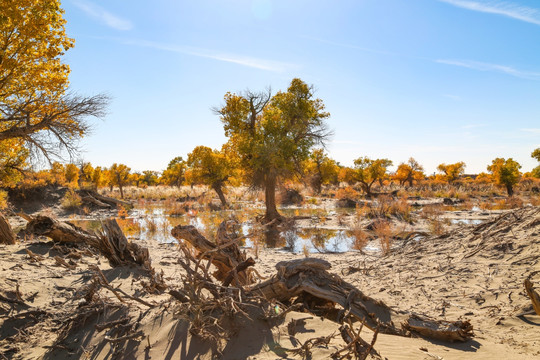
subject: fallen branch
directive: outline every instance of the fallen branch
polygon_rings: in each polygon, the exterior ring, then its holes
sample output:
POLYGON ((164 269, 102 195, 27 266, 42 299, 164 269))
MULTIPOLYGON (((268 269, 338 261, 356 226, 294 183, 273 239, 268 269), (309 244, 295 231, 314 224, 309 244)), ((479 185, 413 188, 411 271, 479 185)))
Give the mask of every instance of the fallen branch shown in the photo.
POLYGON ((125 297, 129 299, 140 303, 151 308, 156 306, 136 297, 128 294, 121 289, 117 288, 113 288, 107 280, 102 272, 98 267, 94 265, 90 265, 90 267, 95 273, 100 284, 101 285, 112 292, 123 304, 126 301, 119 295, 121 294, 125 297))
POLYGON ((405 331, 394 326, 403 317, 393 311, 383 302, 370 298, 352 285, 335 275, 330 274, 327 270, 331 267, 330 263, 322 259, 307 258, 283 262, 276 264, 277 274, 265 281, 249 288, 249 292, 263 297, 267 299, 275 299, 282 302, 287 301, 303 293, 307 293, 318 298, 338 304, 364 322, 366 326, 374 331, 379 328, 382 333, 398 335, 405 335, 405 331))
POLYGON ((527 294, 531 300, 534 309, 537 315, 540 315, 540 295, 535 291, 532 283, 528 277, 526 280, 525 278, 524 284, 527 294))
MULTIPOLYGON (((240 271, 239 265, 247 261, 245 253, 240 252, 237 243, 239 238, 230 239, 231 236, 227 234, 228 221, 226 220, 219 225, 217 233, 217 245, 208 240, 193 226, 189 225, 185 226, 179 225, 172 229, 171 234, 178 240, 184 240, 191 244, 199 253, 198 259, 204 259, 209 260, 218 270, 213 274, 215 278, 223 283, 227 280, 229 285, 232 282, 234 286, 248 285, 254 282, 253 277, 245 271, 240 271), (232 273, 233 279, 228 279, 232 272, 237 268, 236 277, 232 273)), ((251 266, 249 261, 242 266, 248 265, 245 267, 251 266)))
POLYGON ((0 244, 3 244, 12 245, 16 243, 16 237, 9 223, 2 213, 0 213, 0 244))
POLYGON ((133 264, 139 265, 152 273, 151 263, 148 249, 144 248, 133 242, 129 242, 123 233, 115 219, 106 219, 102 221, 103 232, 96 234, 92 234, 77 226, 69 222, 62 222, 47 216, 39 215, 35 217, 31 217, 26 227, 26 233, 41 236, 45 236, 51 238, 54 242, 66 243, 85 244, 97 250, 108 259, 112 267, 133 264))
POLYGON ((405 329, 415 332, 425 337, 453 342, 455 341, 459 341, 463 342, 468 340, 474 336, 472 325, 467 321, 458 321, 454 322, 444 321, 438 321, 422 318, 416 315, 411 315, 407 321, 408 322, 402 324, 405 329))
POLYGON ((144 336, 144 332, 142 331, 140 331, 138 332, 120 337, 116 338, 112 338, 108 336, 105 336, 105 340, 109 342, 114 343, 120 342, 143 336, 144 336))

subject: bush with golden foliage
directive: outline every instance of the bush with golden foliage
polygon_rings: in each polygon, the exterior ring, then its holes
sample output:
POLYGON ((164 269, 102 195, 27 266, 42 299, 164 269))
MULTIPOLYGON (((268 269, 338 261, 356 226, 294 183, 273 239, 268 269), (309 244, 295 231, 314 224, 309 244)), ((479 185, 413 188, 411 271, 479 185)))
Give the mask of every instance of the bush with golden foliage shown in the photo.
POLYGON ((80 196, 72 189, 68 189, 61 202, 61 207, 66 210, 76 210, 80 208, 82 204, 82 200, 80 196))

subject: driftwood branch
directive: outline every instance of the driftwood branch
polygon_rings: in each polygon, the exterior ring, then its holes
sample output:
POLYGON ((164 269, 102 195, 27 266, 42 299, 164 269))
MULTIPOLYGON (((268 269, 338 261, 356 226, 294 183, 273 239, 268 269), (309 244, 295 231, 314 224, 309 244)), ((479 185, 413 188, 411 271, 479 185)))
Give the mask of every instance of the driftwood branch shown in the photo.
POLYGON ((472 325, 467 321, 458 321, 454 322, 446 321, 438 321, 420 318, 419 316, 413 315, 402 325, 406 329, 426 337, 440 340, 451 341, 449 342, 459 341, 463 342, 468 340, 474 336, 472 325))
POLYGON ((527 294, 531 300, 534 309, 536 313, 536 314, 540 316, 540 295, 535 291, 532 283, 528 277, 526 280, 525 278, 524 284, 527 294))
POLYGON ((39 215, 32 218, 27 224, 26 229, 26 233, 38 236, 45 236, 51 238, 53 241, 65 243, 85 243, 95 248, 98 242, 98 237, 69 222, 62 222, 47 216, 39 215))
POLYGON ((2 213, 0 213, 0 244, 4 244, 11 245, 16 243, 16 237, 9 223, 2 213))
POLYGON ((122 206, 126 208, 131 208, 134 206, 130 202, 109 197, 101 195, 94 190, 86 189, 77 190, 83 201, 91 203, 99 207, 104 208, 108 208, 122 206))
POLYGON ((31 219, 26 226, 26 233, 41 236, 46 236, 57 242, 85 244, 97 250, 109 260, 112 267, 117 266, 133 264, 138 265, 152 272, 151 262, 148 249, 142 247, 135 243, 128 241, 117 223, 115 219, 107 219, 101 222, 103 230, 98 234, 92 234, 77 226, 69 222, 62 222, 50 217, 40 215, 29 219, 31 219))
POLYGON ((367 327, 374 331, 379 328, 382 333, 401 335, 405 335, 405 331, 395 326, 394 323, 399 323, 401 316, 393 311, 382 302, 369 297, 353 286, 335 275, 330 274, 327 270, 331 267, 330 263, 322 259, 307 258, 283 262, 276 264, 277 274, 265 281, 249 288, 250 292, 264 297, 268 299, 275 299, 279 301, 286 301, 303 293, 307 293, 316 297, 339 305, 364 322, 367 327))
POLYGON ((217 245, 211 242, 202 235, 195 227, 190 225, 186 226, 179 225, 172 229, 171 234, 179 241, 185 240, 195 248, 199 253, 198 258, 209 260, 218 270, 213 274, 216 279, 227 285, 231 283, 235 286, 249 285, 254 281, 252 276, 245 271, 250 266, 251 262, 247 260, 245 254, 241 252, 237 244, 237 238, 233 238, 227 231, 228 221, 224 221, 219 225, 217 233, 217 245))

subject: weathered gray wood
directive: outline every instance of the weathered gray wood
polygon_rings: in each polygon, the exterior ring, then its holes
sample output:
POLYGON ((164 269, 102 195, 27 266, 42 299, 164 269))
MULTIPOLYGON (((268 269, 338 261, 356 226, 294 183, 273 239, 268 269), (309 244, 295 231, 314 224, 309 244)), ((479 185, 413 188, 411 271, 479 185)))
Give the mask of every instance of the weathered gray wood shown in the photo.
POLYGON ((39 215, 30 219, 26 227, 26 233, 41 236, 45 236, 50 238, 54 241, 65 243, 80 243, 88 245, 97 250, 109 260, 111 266, 116 266, 132 264, 136 264, 152 271, 148 249, 127 240, 115 219, 107 219, 102 222, 103 231, 98 234, 92 234, 69 222, 62 222, 46 216, 39 215))
POLYGON ((540 316, 540 295, 534 290, 532 282, 531 282, 528 277, 524 282, 524 284, 527 294, 531 300, 531 301, 533 305, 533 309, 535 310, 536 314, 540 316))
POLYGON ((439 321, 422 318, 413 314, 403 325, 406 329, 417 333, 428 338, 448 341, 452 342, 457 341, 463 342, 468 340, 473 337, 473 326, 467 321, 458 321, 454 322, 446 321, 439 321))
MULTIPOLYGON (((190 225, 184 226, 180 225, 173 228, 171 232, 172 236, 181 241, 185 240, 195 248, 199 253, 199 258, 210 260, 218 270, 213 274, 215 278, 223 283, 230 280, 228 275, 247 260, 245 254, 240 251, 236 242, 236 239, 228 235, 227 228, 227 221, 223 221, 220 225, 217 232, 217 245, 206 239, 195 227, 190 225)), ((254 280, 252 276, 246 271, 238 271, 232 283, 236 286, 252 284, 254 280)))
POLYGON ((6 244, 11 245, 16 243, 16 237, 9 223, 2 213, 0 213, 0 244, 6 244))
POLYGON ((382 333, 400 335, 404 335, 405 331, 395 325, 406 319, 401 314, 397 314, 382 302, 368 297, 352 285, 335 275, 327 273, 331 266, 329 262, 321 259, 307 258, 281 262, 276 264, 277 274, 265 281, 250 287, 249 291, 269 299, 275 299, 279 301, 286 301, 305 292, 318 298, 338 304, 346 311, 354 315, 363 321, 367 327, 373 330, 379 328, 382 333))
POLYGON ((97 236, 96 236, 69 222, 62 222, 47 216, 39 215, 32 218, 27 224, 25 233, 40 236, 46 236, 57 242, 70 243, 85 243, 95 247, 97 243, 97 236))
POLYGON ((96 205, 99 203, 106 203, 109 207, 112 206, 116 207, 120 205, 124 207, 130 208, 134 206, 130 202, 109 197, 101 195, 94 190, 86 189, 82 189, 77 191, 83 198, 88 197, 94 199, 88 201, 95 203, 96 205))

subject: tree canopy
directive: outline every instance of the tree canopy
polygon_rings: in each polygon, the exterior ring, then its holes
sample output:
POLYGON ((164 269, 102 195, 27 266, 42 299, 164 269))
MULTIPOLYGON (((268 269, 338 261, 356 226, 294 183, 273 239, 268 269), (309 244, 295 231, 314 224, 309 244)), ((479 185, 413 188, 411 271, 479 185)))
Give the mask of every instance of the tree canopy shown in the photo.
POLYGON ((324 145, 330 134, 326 126, 325 120, 331 115, 326 111, 322 100, 314 97, 313 87, 308 85, 296 77, 291 83, 287 91, 280 91, 272 97, 270 91, 255 93, 248 91, 242 94, 226 93, 225 98, 225 104, 216 111, 220 116, 224 125, 225 135, 229 138, 230 146, 237 152, 240 164, 253 185, 265 188, 266 213, 265 218, 269 221, 280 217, 276 207, 275 194, 278 179, 290 176, 300 169, 301 162, 307 158, 312 147, 316 145, 324 145))
POLYGON ((371 196, 371 188, 374 183, 378 180, 383 178, 386 174, 388 167, 392 166, 392 161, 388 159, 371 159, 368 157, 361 157, 354 160, 354 168, 353 179, 359 182, 367 196, 371 196))
POLYGON ((25 146, 36 153, 40 153, 48 159, 61 156, 63 151, 73 154, 77 147, 77 140, 89 131, 89 125, 85 119, 89 116, 102 116, 109 99, 104 95, 86 97, 76 96, 68 93, 70 67, 63 63, 60 57, 74 45, 74 40, 66 36, 62 9, 58 0, 2 0, 0 6, 0 143, 9 139, 18 139, 24 142, 25 146))
POLYGON ((116 184, 119 188, 121 197, 123 200, 124 196, 123 187, 129 184, 130 173, 131 169, 124 164, 120 164, 114 163, 108 170, 109 183, 111 186, 116 184))
POLYGON ((439 165, 438 164, 437 170, 438 170, 444 174, 445 181, 452 182, 456 180, 460 177, 460 176, 464 174, 464 172, 466 165, 464 162, 456 162, 458 163, 451 164, 447 164, 443 163, 439 165))
POLYGON ((502 158, 497 158, 492 161, 492 164, 487 167, 487 170, 493 174, 493 178, 496 184, 500 185, 505 187, 509 196, 513 196, 513 186, 518 183, 521 175, 519 170, 522 166, 511 158, 506 159, 502 158))
POLYGON ((208 185, 217 193, 222 204, 225 208, 228 205, 223 192, 223 187, 226 183, 230 175, 233 171, 231 164, 224 153, 205 146, 197 146, 188 156, 187 164, 192 171, 191 176, 192 180, 196 183, 208 185))
POLYGON ((324 151, 324 149, 318 148, 312 150, 307 160, 305 161, 304 166, 305 175, 309 184, 318 195, 321 191, 323 184, 329 184, 331 183, 336 184, 338 181, 338 174, 340 169, 336 161, 330 158, 324 151))
POLYGON ((407 181, 412 188, 414 180, 422 180, 425 176, 423 168, 414 158, 410 157, 407 163, 401 163, 398 167, 394 176, 395 180, 399 181, 400 185, 403 186, 407 181))
POLYGON ((180 187, 183 183, 185 179, 186 163, 180 155, 170 161, 166 169, 161 176, 161 180, 164 184, 174 186, 180 187))
MULTIPOLYGON (((531 154, 531 158, 532 157, 538 161, 540 162, 540 148, 536 148, 531 154)), ((533 169, 531 173, 533 177, 540 178, 540 165, 533 169)))

